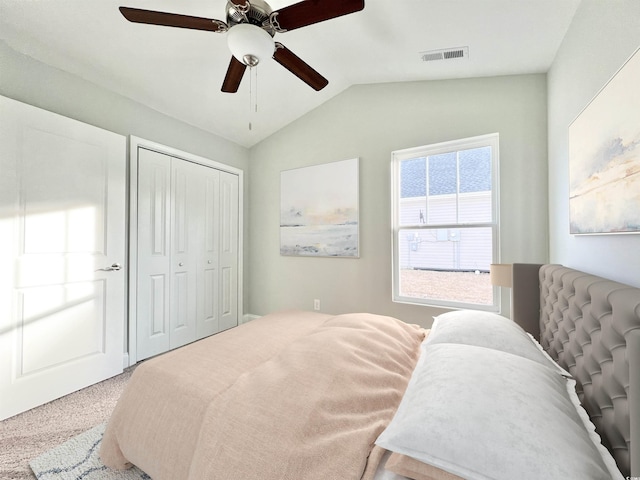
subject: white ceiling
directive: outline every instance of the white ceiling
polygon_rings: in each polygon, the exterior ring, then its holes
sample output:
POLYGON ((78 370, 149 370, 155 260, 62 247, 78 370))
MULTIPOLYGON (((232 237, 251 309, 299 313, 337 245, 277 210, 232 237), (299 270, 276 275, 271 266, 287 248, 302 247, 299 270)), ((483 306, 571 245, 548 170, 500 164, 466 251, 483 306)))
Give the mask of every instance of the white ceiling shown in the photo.
MULTIPOLYGON (((125 6, 225 20, 225 0, 0 0, 0 37, 12 48, 43 62, 79 76, 163 113, 247 147, 251 146, 353 85, 386 82, 397 82, 547 72, 581 0, 365 0, 364 11, 277 35, 277 39, 329 80, 329 86, 317 93, 273 60, 257 66, 257 114, 250 111, 248 69, 237 94, 224 94, 220 89, 230 58, 224 34, 130 23, 121 16, 117 7, 125 6), (421 61, 420 51, 469 46, 469 58, 425 63, 421 61)), ((293 4, 297 0, 268 0, 274 10, 293 4)))

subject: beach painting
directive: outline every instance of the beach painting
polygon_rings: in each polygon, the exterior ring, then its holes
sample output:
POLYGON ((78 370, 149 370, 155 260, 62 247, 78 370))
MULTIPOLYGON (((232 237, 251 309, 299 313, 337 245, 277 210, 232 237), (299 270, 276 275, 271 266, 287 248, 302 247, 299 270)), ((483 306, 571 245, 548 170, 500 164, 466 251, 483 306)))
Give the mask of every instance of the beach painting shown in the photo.
POLYGON ((359 158, 282 171, 281 175, 280 255, 327 257, 359 257, 359 158))
POLYGON ((640 58, 639 49, 632 56, 569 126, 570 234, 640 233, 640 58))

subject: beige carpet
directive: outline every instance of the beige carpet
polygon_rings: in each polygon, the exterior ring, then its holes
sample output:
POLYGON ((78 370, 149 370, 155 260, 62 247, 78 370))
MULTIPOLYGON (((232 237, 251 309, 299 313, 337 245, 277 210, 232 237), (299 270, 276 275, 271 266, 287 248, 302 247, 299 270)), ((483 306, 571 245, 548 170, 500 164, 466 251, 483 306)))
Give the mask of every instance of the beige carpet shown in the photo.
POLYGON ((21 414, 0 422, 0 480, 35 479, 28 464, 30 460, 93 427, 107 421, 120 395, 134 368, 130 367, 122 374, 21 414))

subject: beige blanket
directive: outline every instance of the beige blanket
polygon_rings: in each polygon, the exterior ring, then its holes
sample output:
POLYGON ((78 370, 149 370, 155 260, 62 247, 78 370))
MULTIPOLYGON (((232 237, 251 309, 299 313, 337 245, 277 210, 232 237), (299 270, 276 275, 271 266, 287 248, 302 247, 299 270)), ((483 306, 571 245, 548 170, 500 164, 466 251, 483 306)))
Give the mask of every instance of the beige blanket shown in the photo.
POLYGON ((392 318, 366 314, 332 316, 306 312, 289 312, 270 315, 146 362, 136 369, 108 424, 100 451, 103 463, 114 468, 126 468, 134 463, 156 480, 206 479, 243 480, 304 480, 358 479, 375 469, 374 461, 367 463, 375 440, 393 416, 415 365, 425 331, 392 318))

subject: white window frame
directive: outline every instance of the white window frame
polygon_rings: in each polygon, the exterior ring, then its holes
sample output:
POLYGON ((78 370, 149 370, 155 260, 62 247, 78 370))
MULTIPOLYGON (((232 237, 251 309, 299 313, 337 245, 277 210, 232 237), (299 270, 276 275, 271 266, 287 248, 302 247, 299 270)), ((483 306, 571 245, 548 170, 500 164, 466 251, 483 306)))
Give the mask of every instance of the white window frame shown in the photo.
POLYGON ((417 147, 392 152, 391 170, 392 240, 392 276, 393 302, 452 308, 469 308, 479 310, 499 312, 500 302, 500 289, 493 286, 493 305, 481 305, 436 299, 409 297, 400 295, 400 256, 398 239, 400 230, 414 230, 418 232, 422 230, 431 230, 435 228, 450 229, 463 227, 487 227, 492 229, 492 263, 499 263, 500 242, 499 183, 499 133, 493 133, 484 135, 417 147), (492 207, 492 218, 489 222, 442 224, 406 224, 400 225, 400 187, 401 177, 400 166, 402 161, 422 157, 426 157, 463 150, 485 147, 491 147, 492 157, 491 163, 492 207))

